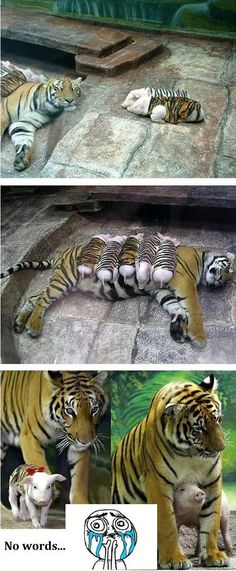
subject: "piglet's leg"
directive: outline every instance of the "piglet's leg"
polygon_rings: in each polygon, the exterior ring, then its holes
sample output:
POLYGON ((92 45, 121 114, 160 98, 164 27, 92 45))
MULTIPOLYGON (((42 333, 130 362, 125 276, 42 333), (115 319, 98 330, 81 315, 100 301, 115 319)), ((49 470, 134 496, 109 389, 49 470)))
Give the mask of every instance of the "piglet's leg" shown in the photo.
POLYGON ((25 496, 22 495, 20 498, 20 518, 24 521, 31 519, 26 505, 25 496))
POLYGON ((33 502, 29 499, 28 495, 26 494, 25 500, 26 498, 26 504, 31 517, 32 523, 35 528, 41 528, 40 523, 37 515, 37 511, 36 507, 33 502))
POLYGON ((11 506, 12 512, 14 517, 16 518, 20 516, 20 512, 18 508, 17 501, 17 494, 12 486, 9 486, 9 502, 11 506))
POLYGON ((162 105, 157 105, 153 110, 150 115, 151 120, 154 122, 158 122, 162 121, 165 117, 166 113, 166 110, 164 106, 162 105))
POLYGON ((45 527, 46 523, 47 523, 48 515, 50 504, 49 505, 42 507, 41 510, 40 525, 42 528, 45 527))

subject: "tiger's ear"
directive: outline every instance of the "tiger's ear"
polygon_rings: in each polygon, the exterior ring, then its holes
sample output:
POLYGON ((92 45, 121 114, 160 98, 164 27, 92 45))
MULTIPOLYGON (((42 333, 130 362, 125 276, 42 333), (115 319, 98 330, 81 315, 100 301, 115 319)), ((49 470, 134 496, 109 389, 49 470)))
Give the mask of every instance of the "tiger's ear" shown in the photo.
POLYGON ((199 386, 205 391, 211 392, 212 390, 217 389, 218 382, 213 373, 212 373, 202 381, 199 386))
POLYGON ((103 371, 99 372, 98 373, 98 374, 90 380, 93 382, 97 382, 95 383, 99 385, 99 386, 103 386, 107 378, 108 374, 107 372, 103 371))
POLYGON ((63 373, 59 371, 45 371, 45 376, 51 381, 53 385, 57 387, 61 387, 63 380, 63 373))
POLYGON ((165 414, 172 418, 172 419, 177 417, 178 415, 182 413, 185 407, 185 405, 178 404, 176 403, 171 403, 171 402, 167 404, 165 408, 165 414))
POLYGON ((226 255, 228 259, 229 259, 233 266, 233 264, 235 259, 235 255, 233 253, 229 252, 227 252, 226 255))

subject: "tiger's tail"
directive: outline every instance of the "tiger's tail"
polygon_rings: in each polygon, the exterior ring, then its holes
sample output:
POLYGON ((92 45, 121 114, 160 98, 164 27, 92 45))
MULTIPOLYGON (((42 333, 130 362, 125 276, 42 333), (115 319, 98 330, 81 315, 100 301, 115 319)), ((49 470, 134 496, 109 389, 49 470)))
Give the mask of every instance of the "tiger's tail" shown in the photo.
POLYGON ((33 269, 44 270, 52 268, 54 264, 55 259, 50 259, 52 260, 38 261, 23 261, 16 264, 10 268, 1 273, 0 279, 7 277, 13 273, 19 270, 26 269, 33 269))

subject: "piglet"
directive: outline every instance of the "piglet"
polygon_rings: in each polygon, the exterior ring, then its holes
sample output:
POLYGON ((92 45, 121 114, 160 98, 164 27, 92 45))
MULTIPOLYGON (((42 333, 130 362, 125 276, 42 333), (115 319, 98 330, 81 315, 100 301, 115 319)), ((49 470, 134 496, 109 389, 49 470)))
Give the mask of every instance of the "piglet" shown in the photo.
POLYGON ((119 257, 119 272, 123 277, 126 284, 127 279, 132 277, 135 272, 135 264, 138 259, 140 246, 140 242, 143 238, 143 234, 139 233, 136 236, 132 235, 127 238, 124 243, 121 250, 119 257))
POLYGON ((101 280, 103 284, 110 281, 115 281, 118 275, 118 270, 119 254, 121 250, 123 244, 127 237, 123 235, 121 236, 116 236, 110 240, 110 241, 106 246, 102 253, 100 260, 96 268, 96 274, 100 281, 101 280))
POLYGON ((161 239, 157 236, 152 235, 144 237, 140 245, 140 251, 138 260, 136 263, 136 275, 138 283, 140 289, 143 289, 148 282, 150 278, 151 274, 151 270, 156 253, 161 242, 161 239))
MULTIPOLYGON (((195 527, 200 528, 200 524, 199 515, 206 498, 206 493, 197 486, 198 485, 186 483, 178 486, 175 488, 174 499, 174 511, 178 530, 183 525, 190 527, 195 527)), ((225 549, 228 555, 231 555, 233 550, 232 544, 229 532, 229 516, 230 512, 227 497, 222 489, 222 499, 221 510, 220 527, 223 538, 224 539, 225 549)))
POLYGON ((107 242, 110 240, 111 236, 110 234, 101 234, 99 235, 95 235, 90 241, 84 248, 78 260, 78 270, 82 278, 86 277, 91 276, 96 267, 100 260, 103 251, 106 246, 107 242))
POLYGON ((14 518, 15 517, 23 520, 31 519, 32 523, 35 528, 45 527, 47 520, 49 509, 52 501, 53 487, 53 482, 58 481, 63 482, 66 478, 60 474, 46 474, 44 466, 40 466, 24 464, 17 467, 10 476, 9 483, 9 500, 14 518), (20 509, 18 506, 18 496, 20 496, 20 509), (39 516, 39 511, 41 510, 40 519, 39 516))
MULTIPOLYGON (((120 105, 124 108, 128 108, 132 106, 137 100, 146 95, 149 88, 140 88, 138 89, 137 89, 130 91, 123 103, 120 105)), ((151 96, 151 92, 150 90, 150 94, 151 96)))
POLYGON ((152 268, 152 272, 151 276, 154 282, 159 283, 161 288, 171 280, 174 274, 176 267, 177 262, 177 258, 176 247, 179 243, 177 240, 166 237, 162 237, 162 240, 155 256, 152 268))

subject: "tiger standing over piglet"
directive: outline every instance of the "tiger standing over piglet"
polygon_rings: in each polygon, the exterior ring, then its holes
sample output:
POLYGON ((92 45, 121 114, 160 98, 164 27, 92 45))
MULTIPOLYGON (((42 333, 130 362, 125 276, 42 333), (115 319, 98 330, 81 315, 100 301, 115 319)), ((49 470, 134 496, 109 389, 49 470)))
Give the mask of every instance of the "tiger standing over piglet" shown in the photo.
POLYGON ((154 395, 147 416, 131 429, 120 442, 113 456, 112 477, 112 501, 117 504, 128 503, 147 503, 156 504, 158 508, 158 528, 159 566, 163 569, 188 569, 192 565, 183 552, 178 539, 178 531, 174 509, 174 493, 177 485, 187 482, 198 485, 206 493, 206 500, 199 515, 200 529, 200 561, 207 567, 220 567, 229 566, 226 554, 218 549, 217 540, 220 526, 222 487, 221 453, 225 446, 225 439, 221 424, 221 403, 214 390, 217 384, 214 375, 211 374, 198 385, 192 382, 174 382, 167 384, 154 395))

